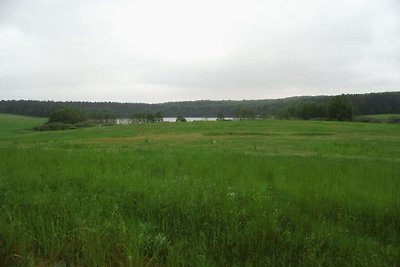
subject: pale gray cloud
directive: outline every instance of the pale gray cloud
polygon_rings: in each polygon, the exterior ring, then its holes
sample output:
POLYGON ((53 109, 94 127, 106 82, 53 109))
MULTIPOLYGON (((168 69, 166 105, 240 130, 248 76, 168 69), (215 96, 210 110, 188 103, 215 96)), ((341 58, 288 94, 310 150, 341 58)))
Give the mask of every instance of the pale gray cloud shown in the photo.
POLYGON ((200 1, 178 0, 118 0, 114 1, 96 0, 77 1, 59 0, 0 0, 0 99, 35 99, 150 102, 203 99, 241 99, 274 98, 295 95, 310 95, 383 91, 398 91, 400 87, 400 8, 398 0, 335 0, 309 0, 305 1, 293 0, 206 0, 200 1))

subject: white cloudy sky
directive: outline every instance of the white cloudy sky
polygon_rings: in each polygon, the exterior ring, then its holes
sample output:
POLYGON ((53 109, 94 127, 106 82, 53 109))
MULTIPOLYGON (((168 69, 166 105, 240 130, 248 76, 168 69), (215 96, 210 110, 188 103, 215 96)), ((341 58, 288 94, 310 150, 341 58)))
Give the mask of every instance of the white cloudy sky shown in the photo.
POLYGON ((156 102, 205 99, 249 99, 276 98, 297 95, 310 95, 388 91, 400 91, 400 0, 168 0, 0 0, 0 99, 80 100, 89 101, 156 102))

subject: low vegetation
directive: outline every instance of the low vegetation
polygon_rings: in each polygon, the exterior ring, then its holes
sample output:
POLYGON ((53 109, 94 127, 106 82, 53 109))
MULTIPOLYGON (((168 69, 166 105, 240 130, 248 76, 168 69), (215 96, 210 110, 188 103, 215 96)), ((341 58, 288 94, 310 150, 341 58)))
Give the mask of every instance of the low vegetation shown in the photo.
POLYGON ((162 116, 161 112, 151 113, 147 112, 149 113, 136 113, 130 116, 129 117, 129 122, 132 123, 153 122, 162 122, 163 120, 163 114, 162 116))
POLYGON ((94 126, 94 124, 88 120, 85 114, 79 110, 68 108, 60 109, 55 111, 51 113, 49 118, 47 122, 40 126, 36 126, 34 129, 38 131, 46 131, 63 130, 67 130, 80 128, 94 126))
POLYGON ((362 122, 381 123, 400 123, 400 114, 374 114, 376 115, 372 115, 358 116, 353 119, 356 122, 362 122))
POLYGON ((400 145, 399 124, 354 123, 333 121, 266 120, 248 121, 173 123, 151 123, 84 128, 69 131, 37 132, 30 130, 33 126, 43 124, 43 119, 4 115, 0 115, 0 226, 0 266, 400 266, 400 145))
POLYGON ((184 116, 178 115, 176 119, 176 122, 187 122, 186 118, 182 117, 184 116))

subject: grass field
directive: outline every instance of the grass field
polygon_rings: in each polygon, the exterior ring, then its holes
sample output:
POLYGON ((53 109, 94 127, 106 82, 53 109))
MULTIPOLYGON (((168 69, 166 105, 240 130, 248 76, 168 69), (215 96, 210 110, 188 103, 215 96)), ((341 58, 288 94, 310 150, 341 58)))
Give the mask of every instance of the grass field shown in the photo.
POLYGON ((0 115, 0 266, 400 266, 400 125, 317 121, 235 121, 143 124, 88 128, 68 131, 35 132, 30 129, 43 123, 44 119, 0 115))

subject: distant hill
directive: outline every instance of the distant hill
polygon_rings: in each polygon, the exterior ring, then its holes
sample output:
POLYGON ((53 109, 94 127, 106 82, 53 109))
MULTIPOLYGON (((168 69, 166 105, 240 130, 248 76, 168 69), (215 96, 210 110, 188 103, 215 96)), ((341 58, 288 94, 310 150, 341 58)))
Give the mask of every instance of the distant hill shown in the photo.
MULTIPOLYGON (((166 117, 174 117, 179 115, 191 117, 214 117, 221 115, 228 117, 233 117, 241 110, 246 110, 250 111, 257 116, 276 116, 286 109, 308 103, 326 105, 333 96, 302 96, 298 97, 291 97, 280 99, 248 100, 236 101, 231 100, 217 101, 205 100, 177 102, 170 102, 158 104, 134 103, 102 102, 70 102, 26 100, 0 100, 0 113, 4 113, 35 116, 42 117, 46 117, 54 110, 67 107, 80 109, 85 112, 90 113, 103 112, 112 113, 121 118, 130 116, 135 113, 160 112, 166 117)), ((356 94, 349 95, 356 109, 356 113, 360 115, 377 114, 384 114, 389 113, 396 114, 400 114, 400 92, 386 92, 382 93, 356 94)))

